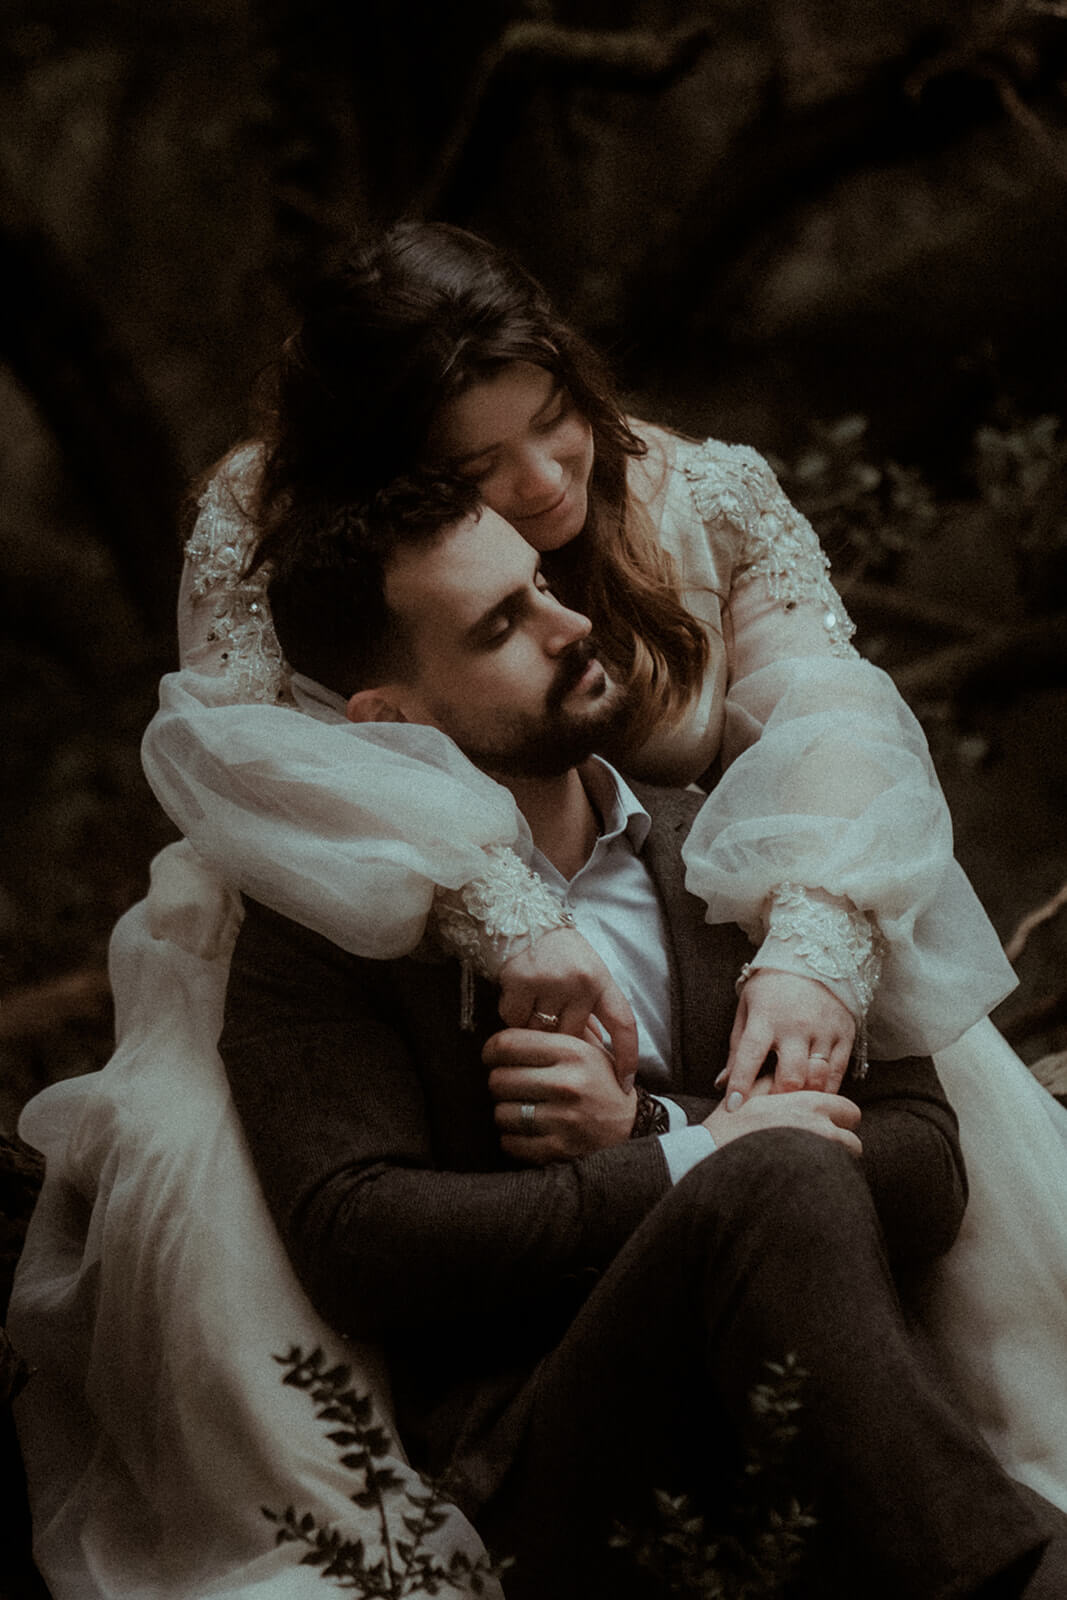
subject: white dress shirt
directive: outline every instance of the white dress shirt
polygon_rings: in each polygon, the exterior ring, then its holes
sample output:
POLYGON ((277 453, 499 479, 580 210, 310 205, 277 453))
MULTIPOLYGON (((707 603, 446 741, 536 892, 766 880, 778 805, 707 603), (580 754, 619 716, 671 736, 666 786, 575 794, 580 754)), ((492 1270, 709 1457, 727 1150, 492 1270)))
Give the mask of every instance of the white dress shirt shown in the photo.
MULTIPOLYGON (((666 922, 660 900, 642 853, 652 822, 647 812, 614 767, 594 756, 581 769, 582 781, 601 822, 598 837, 588 861, 568 880, 536 847, 529 862, 573 915, 578 930, 596 950, 632 1006, 638 1029, 639 1071, 649 1090, 668 1089, 671 1078, 671 1011, 666 922)), ((682 1108, 657 1091, 670 1116, 669 1132, 659 1136, 673 1183, 716 1147, 710 1132, 700 1124, 689 1126, 682 1108)))

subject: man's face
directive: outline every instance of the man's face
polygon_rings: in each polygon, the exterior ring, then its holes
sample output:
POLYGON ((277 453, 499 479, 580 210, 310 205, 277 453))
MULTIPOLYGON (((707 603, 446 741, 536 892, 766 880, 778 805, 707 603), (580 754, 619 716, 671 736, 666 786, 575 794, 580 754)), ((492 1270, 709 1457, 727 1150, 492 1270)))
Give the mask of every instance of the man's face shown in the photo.
POLYGON ((406 719, 429 724, 448 734, 476 765, 498 777, 560 774, 590 754, 624 713, 624 694, 595 657, 588 618, 566 608, 551 594, 540 571, 540 555, 496 512, 487 509, 455 527, 429 547, 401 552, 388 567, 385 589, 388 606, 403 623, 413 646, 414 667, 407 681, 389 690, 406 719))

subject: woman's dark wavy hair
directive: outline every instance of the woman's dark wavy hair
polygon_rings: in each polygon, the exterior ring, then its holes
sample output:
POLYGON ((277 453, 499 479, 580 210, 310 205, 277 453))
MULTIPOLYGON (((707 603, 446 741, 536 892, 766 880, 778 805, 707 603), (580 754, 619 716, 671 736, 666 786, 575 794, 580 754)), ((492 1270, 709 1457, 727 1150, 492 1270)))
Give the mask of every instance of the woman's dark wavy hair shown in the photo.
POLYGON ((586 527, 566 549, 547 559, 571 604, 591 615, 602 654, 632 686, 636 737, 642 737, 658 719, 677 717, 699 685, 709 655, 706 636, 681 601, 671 558, 660 546, 647 515, 627 497, 627 463, 647 451, 622 416, 607 371, 587 343, 557 316, 540 286, 506 254, 473 234, 445 224, 400 223, 369 241, 317 288, 307 303, 302 327, 283 347, 262 427, 266 455, 254 513, 260 532, 252 567, 282 559, 291 541, 325 537, 396 477, 409 474, 423 462, 430 429, 441 408, 470 387, 520 360, 546 369, 567 391, 592 428, 595 450, 586 527))

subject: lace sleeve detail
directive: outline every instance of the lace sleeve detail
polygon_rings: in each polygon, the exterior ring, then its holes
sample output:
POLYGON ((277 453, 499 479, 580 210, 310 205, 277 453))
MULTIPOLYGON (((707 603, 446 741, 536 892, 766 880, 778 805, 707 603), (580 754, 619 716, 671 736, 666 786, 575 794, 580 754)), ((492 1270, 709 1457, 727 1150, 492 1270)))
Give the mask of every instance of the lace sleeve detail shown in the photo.
POLYGON ((261 461, 260 447, 253 445, 232 455, 212 479, 200 501, 198 519, 186 546, 186 597, 190 606, 189 616, 183 619, 183 656, 197 655, 201 667, 209 665, 225 683, 226 697, 233 702, 249 701, 291 703, 290 675, 274 632, 267 597, 269 571, 261 567, 250 579, 242 576, 255 543, 255 526, 247 509, 261 461))
POLYGON ((869 1008, 874 996, 880 969, 877 937, 870 921, 863 913, 830 895, 784 883, 774 894, 767 918, 767 937, 792 942, 799 956, 817 975, 852 987, 863 1013, 869 1008))
POLYGON ((432 916, 440 942, 466 966, 485 978, 495 979, 510 956, 553 928, 574 926, 574 919, 535 872, 508 847, 490 847, 485 852, 488 862, 485 874, 456 890, 436 889, 432 916))
POLYGON ((741 536, 733 571, 733 585, 763 580, 772 599, 790 612, 803 602, 820 607, 832 654, 843 656, 856 656, 851 640, 855 628, 829 578, 830 564, 808 520, 791 505, 766 461, 754 450, 745 446, 730 446, 710 439, 702 445, 686 468, 697 510, 711 535, 733 529, 741 536))
POLYGON ((854 1071, 862 1078, 867 1066, 865 1018, 876 993, 882 962, 880 937, 870 918, 842 898, 785 882, 774 891, 766 911, 766 936, 755 959, 742 970, 741 983, 759 969, 780 967, 814 977, 824 983, 856 1017, 858 1038, 854 1052, 854 1071))

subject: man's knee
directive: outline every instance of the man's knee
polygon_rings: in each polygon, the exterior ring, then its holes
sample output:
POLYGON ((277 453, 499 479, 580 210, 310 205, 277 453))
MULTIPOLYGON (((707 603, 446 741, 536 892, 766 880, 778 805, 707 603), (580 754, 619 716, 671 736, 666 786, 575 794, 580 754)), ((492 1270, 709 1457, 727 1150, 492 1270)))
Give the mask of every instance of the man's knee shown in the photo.
POLYGON ((847 1233, 876 1226, 873 1204, 857 1158, 838 1143, 806 1130, 766 1129, 731 1141, 698 1164, 677 1186, 673 1196, 692 1224, 760 1233, 773 1230, 776 1238, 802 1238, 807 1232, 825 1241, 827 1230, 847 1233))

